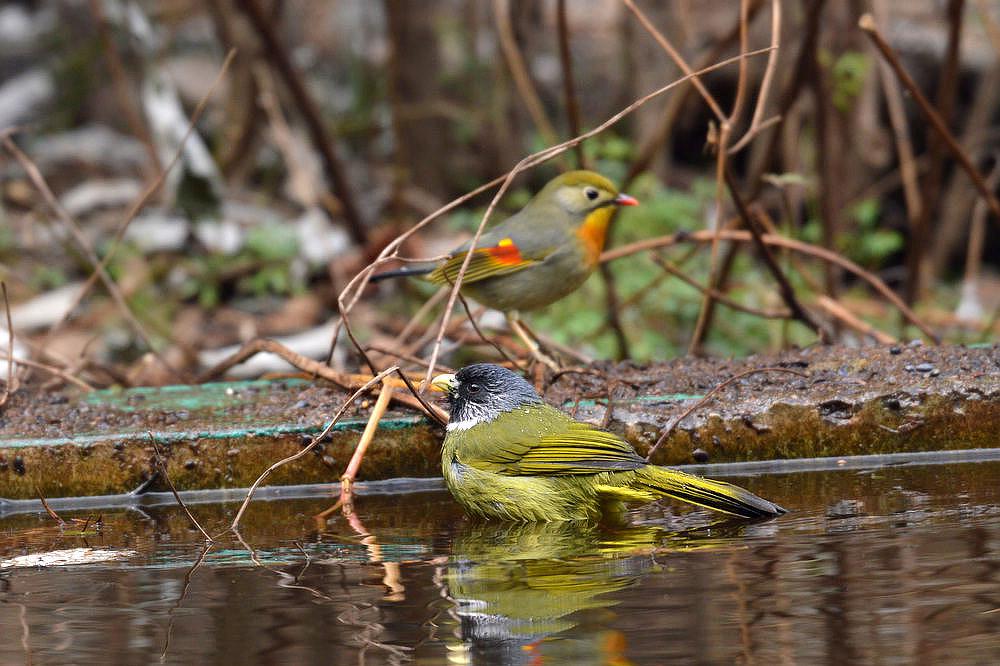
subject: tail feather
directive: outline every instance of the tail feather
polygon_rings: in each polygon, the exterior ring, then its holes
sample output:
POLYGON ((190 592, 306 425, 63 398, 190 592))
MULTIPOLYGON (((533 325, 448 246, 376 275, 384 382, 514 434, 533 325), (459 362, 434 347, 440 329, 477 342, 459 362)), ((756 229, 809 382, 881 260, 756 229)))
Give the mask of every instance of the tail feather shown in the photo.
POLYGON ((369 281, 373 283, 379 282, 388 279, 392 279, 400 277, 406 277, 427 275, 435 269, 433 265, 428 267, 406 267, 395 270, 382 272, 372 275, 369 281))
POLYGON ((740 487, 724 482, 703 478, 665 467, 649 465, 637 471, 636 483, 657 493, 717 511, 746 518, 761 518, 777 516, 786 513, 785 509, 740 487))

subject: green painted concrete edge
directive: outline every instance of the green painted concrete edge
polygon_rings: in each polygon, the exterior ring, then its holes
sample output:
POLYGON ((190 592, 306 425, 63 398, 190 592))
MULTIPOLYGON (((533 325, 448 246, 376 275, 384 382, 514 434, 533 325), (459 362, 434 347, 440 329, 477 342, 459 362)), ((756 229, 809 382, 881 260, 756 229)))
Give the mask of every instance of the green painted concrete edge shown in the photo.
MULTIPOLYGON (((159 387, 139 387, 127 389, 104 389, 83 395, 81 401, 91 406, 100 407, 104 406, 128 413, 154 411, 222 409, 245 398, 239 394, 249 389, 264 390, 281 387, 307 387, 314 384, 309 380, 297 378, 275 380, 252 380, 225 382, 214 382, 198 385, 170 385, 159 387), (136 396, 143 396, 143 402, 133 405, 128 401, 136 396)), ((197 440, 218 440, 319 433, 328 425, 306 424, 257 423, 238 428, 170 430, 158 429, 113 430, 105 432, 87 432, 57 437, 26 438, 12 437, 0 437, 0 450, 21 448, 71 445, 85 447, 101 443, 115 443, 143 437, 151 430, 158 441, 167 443, 197 440)), ((699 399, 704 396, 680 393, 615 400, 618 405, 664 403, 699 399)), ((389 430, 401 430, 428 423, 423 416, 389 416, 380 421, 380 427, 389 430)), ((368 420, 353 418, 341 421, 332 428, 332 432, 363 429, 368 420)), ((563 408, 592 407, 606 404, 607 399, 584 399, 577 401, 570 400, 563 403, 563 408)))
POLYGON ((240 400, 239 392, 249 389, 269 389, 277 387, 306 387, 312 385, 311 381, 299 378, 290 378, 277 380, 250 380, 226 382, 212 382, 195 385, 170 385, 158 387, 138 387, 126 389, 105 389, 87 393, 81 401, 94 406, 109 406, 124 412, 134 412, 167 407, 190 409, 221 408, 240 400), (161 398, 161 401, 143 402, 137 405, 129 404, 128 399, 134 396, 161 398), (182 394, 192 394, 189 398, 182 394), (205 400, 211 397, 216 400, 205 400))
MULTIPOLYGON (((211 431, 201 430, 186 430, 176 431, 152 430, 154 437, 160 442, 177 442, 201 439, 227 439, 251 437, 275 437, 292 434, 315 434, 323 431, 329 424, 322 425, 277 425, 236 428, 211 431)), ((99 443, 113 443, 147 436, 148 429, 129 431, 119 431, 111 433, 88 434, 54 438, 15 439, 9 438, 0 439, 0 449, 13 449, 40 446, 62 446, 66 445, 87 446, 99 443)), ((379 423, 379 427, 388 430, 402 430, 426 423, 426 418, 419 416, 400 416, 382 419, 379 423)), ((362 430, 367 423, 367 419, 350 419, 339 422, 331 428, 331 432, 339 432, 349 430, 362 430)))

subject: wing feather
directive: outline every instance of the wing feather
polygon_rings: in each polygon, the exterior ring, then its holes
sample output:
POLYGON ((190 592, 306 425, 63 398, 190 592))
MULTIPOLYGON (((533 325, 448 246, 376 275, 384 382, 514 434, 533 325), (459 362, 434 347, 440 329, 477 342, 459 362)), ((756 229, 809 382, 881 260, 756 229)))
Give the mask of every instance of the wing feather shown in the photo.
MULTIPOLYGON (((472 257, 463 279, 464 284, 472 283, 492 277, 512 273, 538 263, 538 260, 523 255, 519 247, 509 238, 503 238, 495 245, 476 248, 472 253, 472 257)), ((462 251, 455 254, 434 270, 427 278, 432 282, 438 284, 454 283, 468 252, 462 251)))
POLYGON ((470 460, 462 459, 464 463, 483 470, 511 476, 554 476, 591 475, 606 471, 635 470, 647 464, 626 441, 613 434, 558 414, 563 418, 555 419, 543 433, 518 432, 513 436, 508 435, 494 440, 470 460))

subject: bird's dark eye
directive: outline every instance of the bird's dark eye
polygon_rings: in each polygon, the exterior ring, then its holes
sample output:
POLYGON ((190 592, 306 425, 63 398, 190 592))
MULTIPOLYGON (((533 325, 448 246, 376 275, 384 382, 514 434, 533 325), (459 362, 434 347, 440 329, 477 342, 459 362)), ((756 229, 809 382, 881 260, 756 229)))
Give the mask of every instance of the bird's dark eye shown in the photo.
POLYGON ((584 191, 585 195, 588 199, 592 201, 597 199, 599 195, 599 191, 594 188, 586 188, 584 191))
POLYGON ((469 394, 478 394, 481 390, 481 386, 477 384, 473 383, 468 385, 467 388, 469 394))

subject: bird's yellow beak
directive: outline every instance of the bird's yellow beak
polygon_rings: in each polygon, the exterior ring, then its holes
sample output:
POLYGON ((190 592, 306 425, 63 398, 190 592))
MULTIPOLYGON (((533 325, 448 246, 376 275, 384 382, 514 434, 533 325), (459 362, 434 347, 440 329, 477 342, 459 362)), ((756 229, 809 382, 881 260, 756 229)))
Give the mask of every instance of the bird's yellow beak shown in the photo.
POLYGON ((451 393, 457 385, 456 375, 448 373, 450 374, 440 374, 433 378, 430 384, 432 390, 447 393, 451 393))

